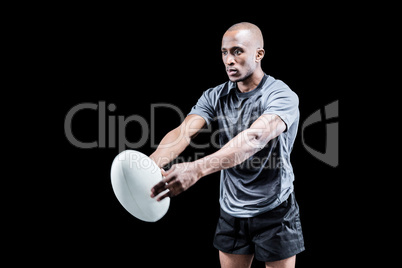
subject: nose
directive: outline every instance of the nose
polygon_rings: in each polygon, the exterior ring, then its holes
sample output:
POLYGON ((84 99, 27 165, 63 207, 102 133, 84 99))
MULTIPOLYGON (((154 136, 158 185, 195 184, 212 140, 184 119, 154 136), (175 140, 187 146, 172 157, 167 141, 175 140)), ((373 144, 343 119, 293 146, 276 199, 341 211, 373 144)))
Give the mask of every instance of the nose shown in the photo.
POLYGON ((230 54, 229 53, 226 57, 226 62, 225 62, 227 66, 231 66, 234 65, 235 61, 234 56, 230 54))

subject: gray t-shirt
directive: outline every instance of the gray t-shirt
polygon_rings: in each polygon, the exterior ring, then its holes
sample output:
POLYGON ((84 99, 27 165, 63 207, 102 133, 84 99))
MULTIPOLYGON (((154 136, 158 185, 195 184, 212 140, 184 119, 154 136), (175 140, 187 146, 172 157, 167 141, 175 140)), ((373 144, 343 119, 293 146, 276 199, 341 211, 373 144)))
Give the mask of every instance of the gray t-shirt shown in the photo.
POLYGON ((237 84, 230 81, 205 91, 189 114, 197 114, 204 118, 209 125, 213 120, 218 120, 219 130, 219 140, 221 147, 242 131, 250 127, 253 122, 263 114, 276 114, 286 123, 286 130, 276 138, 272 140, 261 150, 242 163, 232 168, 221 170, 220 195, 220 205, 225 212, 236 217, 252 217, 270 210, 274 208, 286 200, 293 191, 293 185, 294 175, 292 166, 290 162, 290 155, 297 132, 299 120, 298 99, 297 95, 283 82, 265 74, 259 85, 253 90, 243 94, 237 89, 237 84))

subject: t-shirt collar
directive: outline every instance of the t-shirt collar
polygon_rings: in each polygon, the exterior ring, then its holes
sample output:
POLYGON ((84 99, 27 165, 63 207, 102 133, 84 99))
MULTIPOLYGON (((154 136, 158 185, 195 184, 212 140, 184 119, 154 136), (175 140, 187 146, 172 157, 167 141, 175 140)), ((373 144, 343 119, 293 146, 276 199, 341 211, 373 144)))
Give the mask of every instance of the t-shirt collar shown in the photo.
POLYGON ((255 94, 253 92, 259 91, 260 87, 261 89, 262 87, 269 76, 268 75, 264 73, 264 75, 260 82, 256 88, 250 91, 245 93, 241 93, 238 89, 237 87, 237 83, 235 82, 229 81, 228 84, 228 89, 227 93, 228 93, 233 90, 237 90, 235 91, 239 93, 237 94, 243 95, 243 96, 255 94))

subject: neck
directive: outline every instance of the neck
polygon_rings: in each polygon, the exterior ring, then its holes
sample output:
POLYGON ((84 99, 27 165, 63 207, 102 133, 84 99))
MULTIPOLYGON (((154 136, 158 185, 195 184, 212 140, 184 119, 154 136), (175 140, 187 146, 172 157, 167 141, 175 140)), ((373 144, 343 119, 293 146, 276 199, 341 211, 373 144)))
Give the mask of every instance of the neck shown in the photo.
POLYGON ((261 68, 259 68, 246 79, 237 83, 238 89, 243 93, 245 93, 251 91, 256 88, 261 81, 264 75, 264 73, 261 68))

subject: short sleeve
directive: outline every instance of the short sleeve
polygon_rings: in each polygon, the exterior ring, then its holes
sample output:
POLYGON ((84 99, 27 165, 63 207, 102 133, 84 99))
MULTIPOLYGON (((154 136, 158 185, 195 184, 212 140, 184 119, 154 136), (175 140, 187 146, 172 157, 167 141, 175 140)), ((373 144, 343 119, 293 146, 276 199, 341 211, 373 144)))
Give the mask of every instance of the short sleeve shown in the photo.
POLYGON ((204 92, 197 102, 195 106, 193 106, 189 114, 187 115, 195 114, 199 115, 204 118, 204 119, 208 125, 212 122, 216 115, 216 113, 214 105, 216 98, 215 93, 212 88, 208 90, 204 91, 204 92))
POLYGON ((276 114, 285 122, 286 126, 286 130, 288 130, 294 122, 298 119, 299 115, 299 111, 298 107, 299 101, 297 94, 293 92, 290 88, 286 87, 275 90, 269 95, 268 101, 263 114, 276 114))

